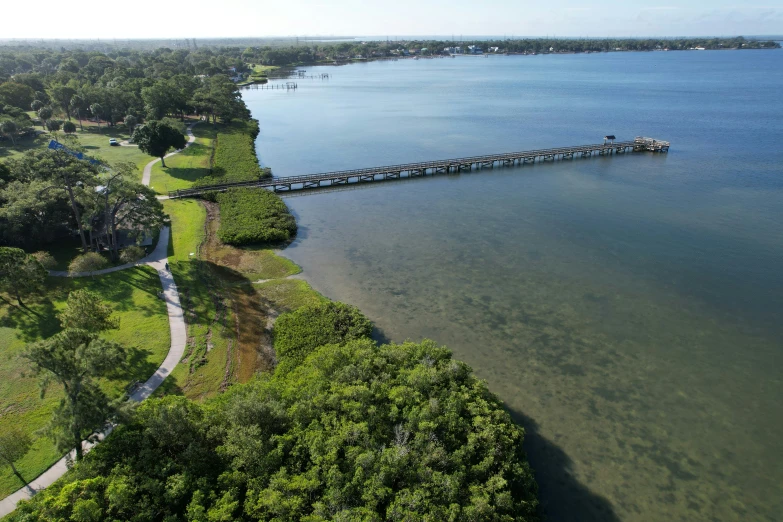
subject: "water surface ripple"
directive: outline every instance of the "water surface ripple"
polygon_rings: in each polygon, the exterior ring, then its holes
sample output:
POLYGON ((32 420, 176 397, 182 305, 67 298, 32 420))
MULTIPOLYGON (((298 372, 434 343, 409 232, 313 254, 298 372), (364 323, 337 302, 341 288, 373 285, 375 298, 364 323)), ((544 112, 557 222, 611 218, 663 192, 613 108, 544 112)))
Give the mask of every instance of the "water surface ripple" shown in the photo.
POLYGON ((779 521, 783 508, 783 387, 781 383, 783 290, 783 176, 783 51, 693 52, 442 59, 361 64, 327 69, 331 80, 300 80, 297 92, 249 90, 243 96, 262 127, 256 144, 260 161, 282 176, 405 162, 597 142, 606 133, 625 139, 644 134, 672 141, 669 155, 640 154, 491 169, 287 199, 300 224, 300 236, 284 253, 303 267, 305 277, 326 296, 358 305, 391 340, 431 338, 447 345, 496 391, 527 430, 527 449, 541 487, 541 499, 551 520, 779 521))

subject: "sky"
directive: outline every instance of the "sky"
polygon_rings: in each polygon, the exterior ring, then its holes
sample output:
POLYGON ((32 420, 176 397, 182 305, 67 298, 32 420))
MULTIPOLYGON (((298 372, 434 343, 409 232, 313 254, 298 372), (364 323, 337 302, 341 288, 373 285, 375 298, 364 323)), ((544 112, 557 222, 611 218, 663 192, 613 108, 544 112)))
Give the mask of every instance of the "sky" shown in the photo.
POLYGON ((102 0, 69 0, 66 5, 62 0, 35 0, 33 12, 26 2, 3 0, 0 4, 0 38, 91 39, 256 37, 273 36, 358 36, 393 37, 423 35, 464 36, 472 35, 581 37, 648 36, 766 35, 783 33, 783 0, 624 0, 620 1, 572 0, 190 0, 135 0, 127 3, 102 0))

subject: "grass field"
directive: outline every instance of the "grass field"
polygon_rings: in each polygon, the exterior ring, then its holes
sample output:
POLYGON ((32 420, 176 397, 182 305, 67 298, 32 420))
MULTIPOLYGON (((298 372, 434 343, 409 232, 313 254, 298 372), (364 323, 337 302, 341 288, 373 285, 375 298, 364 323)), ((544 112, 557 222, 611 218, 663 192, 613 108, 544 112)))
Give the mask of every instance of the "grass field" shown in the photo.
POLYGON ((210 124, 204 123, 193 127, 192 131, 197 140, 186 149, 177 155, 166 159, 167 168, 163 168, 159 162, 154 165, 151 172, 150 185, 158 194, 165 194, 171 190, 190 188, 196 180, 209 174, 211 154, 216 131, 210 124))
MULTIPOLYGON (((0 426, 17 426, 34 435, 35 442, 31 451, 16 464, 22 475, 30 479, 34 478, 62 456, 55 449, 50 439, 35 432, 45 426, 62 394, 56 383, 51 386, 45 399, 41 400, 36 377, 25 375, 29 370, 28 362, 20 357, 26 343, 49 337, 60 329, 55 313, 63 308, 69 292, 75 289, 83 288, 98 292, 112 305, 120 322, 120 329, 105 333, 105 337, 121 343, 131 350, 130 367, 117 378, 101 383, 112 396, 119 396, 133 380, 146 380, 163 360, 170 346, 169 326, 164 302, 156 297, 161 283, 154 270, 148 267, 138 267, 95 278, 48 278, 46 295, 36 302, 31 300, 28 311, 0 301, 0 409, 0 426)), ((0 499, 23 485, 6 466, 0 469, 0 499)))

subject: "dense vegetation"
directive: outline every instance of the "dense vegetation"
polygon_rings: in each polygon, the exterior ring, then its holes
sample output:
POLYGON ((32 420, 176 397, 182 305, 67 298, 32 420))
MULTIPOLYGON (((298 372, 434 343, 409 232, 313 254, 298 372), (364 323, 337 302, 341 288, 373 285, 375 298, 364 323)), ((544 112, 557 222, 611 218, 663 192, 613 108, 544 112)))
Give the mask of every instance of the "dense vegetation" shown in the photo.
POLYGON ((372 324, 356 307, 338 302, 326 302, 303 307, 278 317, 273 329, 274 347, 278 360, 278 372, 287 371, 304 361, 307 356, 321 346, 329 344, 343 344, 350 341, 369 337, 372 331, 372 324))
POLYGON ((217 195, 217 201, 220 207, 221 221, 218 236, 222 242, 235 245, 277 242, 288 240, 296 234, 297 226, 294 218, 281 198, 272 192, 262 189, 235 188, 217 195))
POLYGON ((260 167, 255 151, 255 145, 254 141, 259 132, 258 123, 254 120, 243 122, 238 122, 220 129, 214 142, 214 153, 211 173, 197 180, 193 186, 204 186, 225 183, 247 181, 251 181, 271 176, 271 171, 260 167))
POLYGON ((523 430, 514 424, 499 402, 464 364, 453 360, 448 350, 430 343, 377 346, 367 339, 319 348, 295 369, 232 387, 227 393, 201 405, 176 396, 144 402, 129 425, 120 428, 73 470, 68 482, 61 481, 19 507, 9 520, 193 520, 536 520, 536 486, 522 449, 523 430))

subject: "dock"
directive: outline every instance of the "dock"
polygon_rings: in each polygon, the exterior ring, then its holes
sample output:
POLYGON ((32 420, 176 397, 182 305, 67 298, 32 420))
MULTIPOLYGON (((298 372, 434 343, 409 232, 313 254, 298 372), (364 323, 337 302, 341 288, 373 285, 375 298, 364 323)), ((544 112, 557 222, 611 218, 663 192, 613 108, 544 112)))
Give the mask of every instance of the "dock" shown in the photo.
POLYGON ((261 179, 254 181, 219 184, 172 191, 168 193, 170 199, 198 196, 205 193, 225 191, 231 188, 246 187, 264 188, 278 192, 282 192, 397 179, 420 177, 428 175, 445 174, 499 166, 521 165, 559 160, 572 160, 576 158, 588 158, 594 155, 603 156, 639 152, 667 153, 671 144, 667 141, 644 137, 637 137, 632 141, 609 141, 605 138, 604 143, 496 154, 392 165, 305 175, 261 179))

